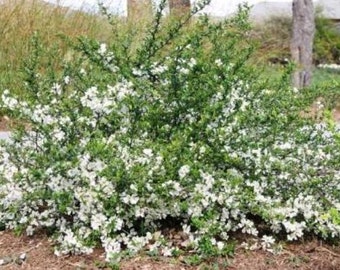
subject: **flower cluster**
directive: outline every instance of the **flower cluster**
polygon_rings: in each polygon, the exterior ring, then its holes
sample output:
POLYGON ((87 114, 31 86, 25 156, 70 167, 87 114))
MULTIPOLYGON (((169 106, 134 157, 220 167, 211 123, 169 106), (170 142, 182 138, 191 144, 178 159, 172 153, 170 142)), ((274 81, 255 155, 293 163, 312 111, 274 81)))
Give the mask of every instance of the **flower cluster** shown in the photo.
POLYGON ((332 63, 334 64, 319 64, 318 67, 319 68, 325 69, 338 70, 340 69, 340 65, 336 64, 332 63))

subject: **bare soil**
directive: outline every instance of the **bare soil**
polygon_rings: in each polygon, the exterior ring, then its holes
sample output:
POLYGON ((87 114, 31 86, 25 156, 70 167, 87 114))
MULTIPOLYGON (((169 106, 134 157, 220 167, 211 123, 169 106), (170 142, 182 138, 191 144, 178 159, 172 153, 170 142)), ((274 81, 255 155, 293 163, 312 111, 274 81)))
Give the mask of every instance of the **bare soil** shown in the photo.
POLYGON ((332 110, 332 115, 334 119, 334 120, 336 123, 340 123, 340 106, 338 106, 332 110))
MULTIPOLYGON (((190 265, 182 258, 171 258, 139 256, 121 262, 120 269, 125 270, 168 270, 219 269, 242 270, 287 270, 291 269, 314 270, 340 270, 340 247, 331 246, 317 240, 311 240, 303 243, 286 244, 283 250, 278 256, 261 250, 251 251, 246 251, 238 245, 233 257, 213 259, 204 263, 197 265, 190 265)), ((100 269, 111 269, 104 262, 104 255, 103 250, 97 249, 93 254, 84 256, 64 256, 58 257, 53 254, 53 242, 48 239, 44 234, 37 235, 32 237, 22 236, 15 236, 12 232, 4 231, 0 233, 0 261, 10 258, 9 263, 0 267, 1 270, 30 269, 43 270, 41 269, 51 270, 100 269), (21 254, 25 254, 26 258, 22 261, 19 258, 21 254)))
POLYGON ((0 117, 0 131, 5 131, 9 130, 10 120, 6 117, 0 117))

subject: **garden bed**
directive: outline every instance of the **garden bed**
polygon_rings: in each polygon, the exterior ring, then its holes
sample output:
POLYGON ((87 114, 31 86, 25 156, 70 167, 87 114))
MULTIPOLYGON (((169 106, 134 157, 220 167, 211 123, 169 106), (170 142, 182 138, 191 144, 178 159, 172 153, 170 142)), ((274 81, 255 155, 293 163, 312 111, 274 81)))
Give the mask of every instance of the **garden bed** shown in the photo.
MULTIPOLYGON (((27 94, 23 96, 4 90, 0 101, 3 111, 20 123, 8 143, 1 143, 0 182, 0 227, 32 236, 15 238, 7 230, 0 235, 0 263, 9 269, 95 269, 108 267, 104 259, 115 269, 165 269, 293 269, 339 269, 339 251, 312 239, 326 239, 338 244, 340 237, 340 151, 339 130, 329 111, 322 113, 323 108, 333 107, 317 100, 315 110, 301 118, 301 113, 318 97, 328 97, 336 91, 337 85, 297 90, 290 87, 290 69, 278 81, 262 79, 260 71, 248 64, 255 45, 246 34, 251 27, 247 20, 248 8, 241 9, 234 19, 218 23, 209 22, 207 16, 191 26, 184 27, 190 16, 180 24, 162 21, 164 0, 142 42, 121 42, 120 38, 108 44, 85 38, 79 39, 73 46, 78 59, 65 64, 64 70, 57 70, 53 64, 45 65, 46 60, 57 58, 52 49, 47 51, 36 34, 32 39, 32 56, 26 61, 24 87, 27 94), (92 254, 76 257, 69 254, 92 254), (49 241, 42 229, 54 240, 49 241)), ((199 5, 193 13, 204 7, 199 5)))

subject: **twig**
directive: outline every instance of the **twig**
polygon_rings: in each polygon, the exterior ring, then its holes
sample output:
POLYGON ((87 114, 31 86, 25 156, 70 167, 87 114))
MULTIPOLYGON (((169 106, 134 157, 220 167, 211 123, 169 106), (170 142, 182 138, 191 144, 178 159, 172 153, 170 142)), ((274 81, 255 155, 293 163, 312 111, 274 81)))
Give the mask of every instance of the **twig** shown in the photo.
POLYGON ((340 257, 340 254, 338 254, 324 247, 317 247, 316 250, 326 252, 330 254, 335 257, 340 257))
POLYGON ((77 264, 69 262, 64 262, 68 265, 73 266, 81 269, 85 269, 87 267, 83 265, 85 264, 77 264))
POLYGON ((26 251, 20 252, 23 253, 27 253, 31 251, 36 248, 42 244, 42 242, 40 242, 34 246, 30 248, 25 250, 26 251))

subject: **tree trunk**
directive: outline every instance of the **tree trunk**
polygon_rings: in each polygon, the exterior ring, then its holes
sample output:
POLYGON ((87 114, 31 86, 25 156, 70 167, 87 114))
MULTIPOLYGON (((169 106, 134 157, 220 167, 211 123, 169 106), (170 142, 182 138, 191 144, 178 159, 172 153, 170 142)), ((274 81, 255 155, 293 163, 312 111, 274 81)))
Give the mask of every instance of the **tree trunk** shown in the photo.
POLYGON ((315 30, 314 9, 313 4, 313 0, 293 0, 293 24, 291 45, 291 49, 292 59, 297 65, 297 69, 293 75, 293 86, 297 88, 302 88, 310 85, 312 78, 313 50, 313 43, 315 30))
POLYGON ((169 0, 169 4, 170 14, 173 15, 178 16, 184 15, 190 12, 191 8, 191 5, 190 0, 169 0))
POLYGON ((151 0, 127 0, 127 4, 128 20, 134 22, 146 19, 149 19, 152 15, 152 4, 151 0))

